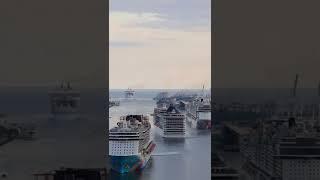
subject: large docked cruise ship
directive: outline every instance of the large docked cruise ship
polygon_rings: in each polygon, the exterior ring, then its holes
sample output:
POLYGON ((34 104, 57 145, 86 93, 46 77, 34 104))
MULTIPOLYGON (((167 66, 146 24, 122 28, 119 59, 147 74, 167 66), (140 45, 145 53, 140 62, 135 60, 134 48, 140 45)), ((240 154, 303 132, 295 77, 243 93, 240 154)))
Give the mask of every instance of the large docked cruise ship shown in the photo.
POLYGON ((211 129, 211 106, 210 101, 203 98, 195 98, 194 100, 186 105, 186 110, 187 120, 192 126, 193 127, 199 129, 211 129))
POLYGON ((149 160, 154 149, 155 145, 150 138, 150 131, 151 125, 147 116, 139 115, 129 115, 125 116, 122 116, 117 124, 118 126, 113 128, 109 130, 109 158, 111 169, 117 172, 121 173, 125 173, 136 170, 140 170, 144 168, 149 160))
POLYGON ((162 137, 167 138, 184 138, 185 136, 185 115, 181 113, 171 104, 168 108, 163 107, 159 107, 154 109, 154 123, 156 130, 162 137))
POLYGON ((50 100, 51 106, 51 114, 53 118, 74 119, 79 117, 80 103, 80 93, 74 90, 71 86, 69 82, 67 83, 63 83, 59 86, 58 86, 50 92, 49 93, 50 100))

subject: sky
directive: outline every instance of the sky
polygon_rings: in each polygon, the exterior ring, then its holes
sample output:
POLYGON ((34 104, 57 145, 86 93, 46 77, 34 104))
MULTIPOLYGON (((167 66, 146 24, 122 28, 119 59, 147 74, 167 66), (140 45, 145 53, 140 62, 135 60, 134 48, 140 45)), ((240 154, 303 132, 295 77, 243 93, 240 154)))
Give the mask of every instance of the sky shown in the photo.
POLYGON ((292 88, 296 73, 300 74, 298 88, 317 88, 320 80, 320 73, 319 69, 320 65, 320 26, 318 22, 320 12, 318 9, 320 2, 316 1, 285 0, 281 1, 273 0, 264 1, 248 0, 239 1, 236 0, 232 1, 216 1, 215 8, 215 14, 216 18, 215 31, 217 35, 215 41, 215 47, 216 54, 213 68, 213 88, 292 88))
POLYGON ((10 86, 18 87, 21 86, 55 86, 57 82, 64 81, 71 81, 73 86, 96 87, 106 87, 106 49, 105 45, 106 39, 106 26, 107 16, 105 16, 105 9, 106 5, 104 1, 97 1, 93 2, 85 0, 70 0, 67 2, 63 0, 50 1, 36 0, 30 0, 27 2, 21 2, 17 0, 11 0, 9 1, 0 1, 0 21, 2 25, 0 29, 0 88, 10 86))
POLYGON ((210 0, 137 0, 133 1, 123 0, 110 0, 109 23, 109 86, 112 89, 126 88, 143 89, 200 89, 204 85, 209 89, 211 86, 211 9, 210 0))

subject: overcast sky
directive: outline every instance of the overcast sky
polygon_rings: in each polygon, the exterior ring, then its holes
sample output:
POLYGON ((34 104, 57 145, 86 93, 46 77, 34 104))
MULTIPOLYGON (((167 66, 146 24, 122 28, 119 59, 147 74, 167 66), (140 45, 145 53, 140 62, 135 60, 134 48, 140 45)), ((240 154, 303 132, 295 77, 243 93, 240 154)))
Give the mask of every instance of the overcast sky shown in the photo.
POLYGON ((299 87, 317 88, 320 78, 320 27, 319 23, 320 11, 319 12, 320 1, 316 1, 308 0, 304 1, 296 0, 273 0, 255 1, 257 0, 225 1, 217 1, 215 10, 216 18, 216 23, 215 30, 217 34, 215 44, 216 58, 213 67, 213 87, 238 88, 292 88, 296 72, 300 75, 299 87))
POLYGON ((110 88, 201 88, 204 83, 207 88, 211 86, 211 20, 210 0, 137 0, 133 1, 123 0, 110 0, 110 32, 109 43, 110 47, 109 64, 109 82, 110 88))
POLYGON ((31 0, 22 2, 18 0, 0 1, 0 20, 1 24, 0 33, 0 88, 4 86, 54 86, 57 81, 68 80, 80 86, 93 87, 95 86, 104 87, 106 83, 105 78, 106 70, 105 65, 106 59, 105 54, 106 50, 105 44, 107 37, 104 35, 107 30, 105 24, 107 20, 104 1, 70 0, 66 1, 62 0, 49 1, 45 0, 31 0))

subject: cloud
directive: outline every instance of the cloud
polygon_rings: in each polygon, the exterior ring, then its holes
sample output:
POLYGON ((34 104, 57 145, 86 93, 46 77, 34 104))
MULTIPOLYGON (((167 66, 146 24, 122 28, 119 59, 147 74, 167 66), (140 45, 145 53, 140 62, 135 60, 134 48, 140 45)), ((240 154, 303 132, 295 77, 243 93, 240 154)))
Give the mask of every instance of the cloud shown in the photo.
MULTIPOLYGON (((109 24, 110 22, 109 35, 109 40, 112 42, 123 42, 136 44, 137 43, 142 43, 149 39, 150 39, 150 35, 153 35, 150 33, 158 33, 151 28, 146 25, 150 25, 154 23, 158 23, 166 20, 159 15, 160 14, 152 13, 139 13, 117 12, 112 12, 110 13, 110 17, 109 24)), ((154 34, 153 37, 158 37, 158 34, 154 34)))
POLYGON ((112 24, 112 26, 118 25, 123 26, 137 25, 145 23, 149 23, 156 22, 165 21, 164 17, 157 13, 152 13, 148 12, 142 13, 133 13, 118 11, 114 12, 111 12, 110 15, 110 24, 112 24))
POLYGON ((135 87, 146 88, 201 88, 202 84, 206 83, 206 86, 210 86, 211 68, 211 32, 209 26, 198 26, 186 28, 174 28, 166 27, 165 24, 170 21, 163 15, 155 13, 139 13, 117 12, 111 12, 110 17, 110 42, 121 42, 127 44, 143 44, 143 46, 118 46, 110 45, 110 88, 117 88, 135 87))
POLYGON ((110 0, 110 7, 111 11, 124 11, 134 13, 155 12, 159 14, 165 14, 170 21, 165 26, 178 27, 184 27, 188 26, 190 27, 196 25, 206 25, 210 24, 211 4, 211 0, 136 0, 132 1, 124 0, 110 0))
POLYGON ((109 46, 113 47, 114 48, 119 47, 117 48, 130 47, 138 46, 142 46, 144 45, 140 43, 126 42, 116 41, 114 42, 109 42, 109 46))

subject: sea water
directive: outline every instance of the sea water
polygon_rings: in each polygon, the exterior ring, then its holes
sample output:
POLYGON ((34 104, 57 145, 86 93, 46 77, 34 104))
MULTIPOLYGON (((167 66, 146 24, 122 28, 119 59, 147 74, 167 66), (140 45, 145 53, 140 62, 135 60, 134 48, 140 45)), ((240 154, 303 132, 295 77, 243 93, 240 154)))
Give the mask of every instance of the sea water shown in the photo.
MULTIPOLYGON (((193 129, 186 125, 187 136, 184 141, 170 141, 166 140, 156 133, 154 128, 151 113, 152 115, 156 102, 153 98, 162 90, 137 90, 133 99, 128 100, 124 98, 123 90, 111 90, 109 94, 111 99, 120 101, 120 106, 116 106, 109 109, 109 129, 115 126, 120 117, 121 116, 129 114, 139 114, 148 115, 152 125, 151 131, 151 135, 156 145, 156 147, 150 160, 146 167, 140 172, 135 172, 122 175, 112 172, 111 171, 110 179, 115 180, 162 180, 166 179, 173 180, 207 180, 211 179, 211 136, 210 131, 193 129)), ((176 91, 172 90, 168 92, 173 95, 176 91)))

